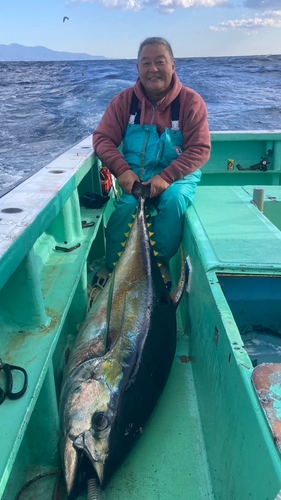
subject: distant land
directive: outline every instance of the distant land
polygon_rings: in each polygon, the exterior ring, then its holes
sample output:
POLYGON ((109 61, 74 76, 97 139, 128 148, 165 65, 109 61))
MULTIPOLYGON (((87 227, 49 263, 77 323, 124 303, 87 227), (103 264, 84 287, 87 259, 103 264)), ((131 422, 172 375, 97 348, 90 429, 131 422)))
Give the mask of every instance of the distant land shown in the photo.
POLYGON ((21 45, 19 44, 13 43, 9 45, 0 45, 0 62, 33 61, 62 61, 85 60, 102 60, 107 58, 103 56, 92 56, 88 54, 80 53, 70 53, 66 52, 54 51, 45 47, 41 46, 31 47, 21 45))

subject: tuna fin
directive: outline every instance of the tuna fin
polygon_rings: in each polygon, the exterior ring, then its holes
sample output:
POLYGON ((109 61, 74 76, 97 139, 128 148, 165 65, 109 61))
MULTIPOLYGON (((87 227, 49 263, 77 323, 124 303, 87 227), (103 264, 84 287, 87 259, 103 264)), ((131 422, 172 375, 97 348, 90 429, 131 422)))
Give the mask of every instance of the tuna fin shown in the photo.
POLYGON ((179 281, 174 291, 171 295, 171 298, 174 306, 176 309, 181 299, 184 292, 186 280, 185 267, 183 248, 182 247, 181 254, 181 258, 182 262, 181 273, 179 281))
POLYGON ((73 489, 74 484, 77 470, 78 462, 78 455, 76 450, 73 445, 73 441, 67 435, 66 439, 63 457, 64 466, 65 478, 67 489, 68 496, 70 495, 73 489))

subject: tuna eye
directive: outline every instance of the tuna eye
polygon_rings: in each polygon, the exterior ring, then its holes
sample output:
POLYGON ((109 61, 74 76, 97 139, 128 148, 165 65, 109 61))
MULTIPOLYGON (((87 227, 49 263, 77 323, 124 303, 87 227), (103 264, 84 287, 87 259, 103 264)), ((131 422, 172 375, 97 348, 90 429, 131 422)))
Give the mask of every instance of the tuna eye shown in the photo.
POLYGON ((104 430, 108 427, 109 423, 109 421, 107 417, 106 417, 104 413, 100 412, 100 413, 95 414, 92 419, 92 426, 95 430, 99 431, 103 431, 104 430))

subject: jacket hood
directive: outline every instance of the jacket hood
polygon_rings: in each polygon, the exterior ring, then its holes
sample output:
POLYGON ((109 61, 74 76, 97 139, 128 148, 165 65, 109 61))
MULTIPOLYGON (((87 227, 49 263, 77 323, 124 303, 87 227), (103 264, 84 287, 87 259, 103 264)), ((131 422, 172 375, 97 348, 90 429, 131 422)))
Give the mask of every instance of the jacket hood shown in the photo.
MULTIPOLYGON (((172 78, 171 87, 170 91, 166 94, 167 95, 156 104, 160 112, 164 111, 174 100, 180 92, 182 88, 182 84, 179 79, 176 73, 174 73, 172 78)), ((133 88, 133 89, 141 104, 141 125, 144 125, 143 121, 145 114, 145 108, 153 106, 153 105, 148 99, 144 93, 142 84, 139 77, 138 77, 137 81, 133 88)))

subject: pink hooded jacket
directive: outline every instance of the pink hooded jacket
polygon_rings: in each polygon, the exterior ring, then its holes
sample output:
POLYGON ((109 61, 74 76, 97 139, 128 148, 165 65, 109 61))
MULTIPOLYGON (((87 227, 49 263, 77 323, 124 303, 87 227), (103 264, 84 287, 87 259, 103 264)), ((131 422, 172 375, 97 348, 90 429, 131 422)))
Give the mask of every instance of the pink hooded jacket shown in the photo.
POLYGON ((145 95, 139 78, 134 86, 123 91, 112 100, 106 110, 101 121, 93 135, 93 146, 97 155, 105 166, 118 178, 123 173, 131 168, 117 148, 119 147, 125 134, 129 119, 133 90, 138 97, 141 110, 141 125, 156 125, 160 135, 164 132, 166 127, 171 129, 171 104, 180 92, 180 109, 179 126, 184 138, 183 145, 184 153, 160 173, 161 177, 170 184, 194 172, 200 168, 209 160, 211 147, 206 105, 200 95, 191 89, 183 86, 175 72, 173 76, 171 89, 165 97, 154 106, 145 95))

